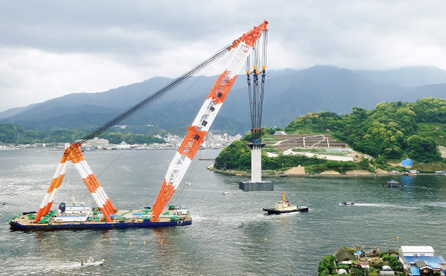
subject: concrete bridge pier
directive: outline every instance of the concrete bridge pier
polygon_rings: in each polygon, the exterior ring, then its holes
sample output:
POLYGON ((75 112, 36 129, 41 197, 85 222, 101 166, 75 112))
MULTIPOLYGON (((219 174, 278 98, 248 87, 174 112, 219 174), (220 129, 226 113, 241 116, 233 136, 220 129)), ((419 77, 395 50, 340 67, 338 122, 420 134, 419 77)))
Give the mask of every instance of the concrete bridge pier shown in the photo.
POLYGON ((266 145, 264 144, 254 143, 249 145, 251 149, 251 181, 245 181, 239 182, 239 188, 245 192, 250 191, 273 191, 273 183, 270 181, 262 181, 261 172, 262 172, 261 161, 261 149, 266 145))

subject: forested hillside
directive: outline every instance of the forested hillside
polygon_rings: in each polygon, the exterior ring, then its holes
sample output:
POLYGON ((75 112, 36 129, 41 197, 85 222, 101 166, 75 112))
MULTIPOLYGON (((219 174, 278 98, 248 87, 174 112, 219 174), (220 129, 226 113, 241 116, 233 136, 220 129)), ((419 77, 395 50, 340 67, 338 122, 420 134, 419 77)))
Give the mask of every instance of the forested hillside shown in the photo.
POLYGON ((376 158, 399 159, 407 156, 417 161, 428 162, 439 161, 441 157, 436 145, 446 146, 446 100, 435 98, 423 98, 413 103, 393 102, 378 104, 373 110, 367 110, 355 106, 351 114, 341 115, 329 112, 310 113, 299 117, 288 125, 284 130, 288 133, 327 133, 348 144, 355 150, 368 154, 376 158))
MULTIPOLYGON (((398 101, 413 102, 420 98, 431 96, 440 98, 444 98, 446 86, 446 71, 437 68, 423 67, 401 69, 383 72, 365 71, 361 72, 330 66, 315 66, 304 70, 268 71, 265 91, 262 122, 269 127, 283 127, 300 115, 312 112, 327 111, 343 114, 350 112, 353 106, 360 106, 366 109, 373 109, 378 103, 398 101)), ((0 112, 0 124, 14 123, 31 130, 79 129, 99 128, 118 115, 168 84, 172 79, 157 77, 145 81, 97 93, 75 93, 28 106, 0 112)), ((216 76, 210 77, 201 76, 192 78, 130 117, 124 123, 134 133, 153 135, 158 134, 163 130, 183 136, 215 81, 216 76)), ((247 92, 245 76, 240 75, 234 85, 212 127, 213 131, 219 130, 233 135, 250 130, 249 98, 247 92)))
MULTIPOLYGON (((300 165, 305 167, 308 173, 319 173, 326 170, 333 170, 343 173, 350 170, 367 170, 374 173, 376 169, 392 170, 394 168, 388 164, 389 160, 401 160, 408 157, 419 163, 436 163, 435 168, 444 168, 444 163, 438 149, 438 145, 446 146, 446 100, 434 98, 423 98, 413 103, 393 102, 380 103, 371 111, 360 107, 354 107, 352 113, 341 115, 329 112, 310 113, 299 117, 290 123, 284 130, 289 134, 301 134, 305 135, 326 134, 346 143, 356 151, 368 154, 374 158, 370 160, 363 158, 358 162, 348 161, 333 161, 298 155, 286 156, 281 154, 277 157, 269 157, 265 154, 262 155, 262 168, 266 170, 282 170, 300 165)), ((222 151, 216 159, 215 168, 225 170, 250 170, 250 150, 247 144, 250 140, 250 135, 246 135, 242 141, 236 141, 222 151)), ((276 129, 263 129, 262 134, 273 134, 276 129)))

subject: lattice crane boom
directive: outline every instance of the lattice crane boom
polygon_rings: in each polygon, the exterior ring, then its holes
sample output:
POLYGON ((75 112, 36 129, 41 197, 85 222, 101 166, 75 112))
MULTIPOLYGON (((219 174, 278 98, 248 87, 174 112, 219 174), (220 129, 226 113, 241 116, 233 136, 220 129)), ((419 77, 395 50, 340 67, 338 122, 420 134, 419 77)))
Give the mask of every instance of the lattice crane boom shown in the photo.
POLYGON ((160 214, 181 182, 196 153, 203 142, 206 135, 236 79, 241 68, 245 63, 262 34, 266 33, 268 22, 264 22, 249 32, 242 35, 239 39, 235 40, 229 48, 231 55, 223 73, 219 75, 215 83, 195 118, 191 126, 187 127, 188 131, 169 166, 162 184, 159 194, 153 207, 152 220, 157 221, 160 214))

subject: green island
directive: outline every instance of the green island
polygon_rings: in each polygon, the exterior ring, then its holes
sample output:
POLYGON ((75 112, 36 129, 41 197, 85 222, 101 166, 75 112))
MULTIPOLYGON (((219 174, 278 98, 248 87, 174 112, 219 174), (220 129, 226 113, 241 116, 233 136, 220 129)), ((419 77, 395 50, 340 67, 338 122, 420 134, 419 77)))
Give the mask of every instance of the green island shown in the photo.
MULTIPOLYGON (((354 107, 350 114, 338 114, 330 112, 311 113, 298 117, 283 129, 277 128, 263 128, 262 133, 262 141, 265 145, 262 151, 262 172, 266 175, 293 175, 292 169, 301 168, 295 175, 303 174, 308 175, 322 174, 329 172, 343 175, 352 174, 373 174, 397 172, 407 172, 409 168, 401 165, 402 159, 410 159, 413 163, 410 169, 422 173, 444 172, 446 165, 446 99, 428 97, 412 103, 396 102, 386 102, 378 104, 373 110, 366 110, 360 107, 354 107)), ((220 152, 212 169, 221 172, 239 174, 250 173, 251 151, 248 145, 251 140, 251 134, 247 134, 242 140, 235 141, 220 152)))

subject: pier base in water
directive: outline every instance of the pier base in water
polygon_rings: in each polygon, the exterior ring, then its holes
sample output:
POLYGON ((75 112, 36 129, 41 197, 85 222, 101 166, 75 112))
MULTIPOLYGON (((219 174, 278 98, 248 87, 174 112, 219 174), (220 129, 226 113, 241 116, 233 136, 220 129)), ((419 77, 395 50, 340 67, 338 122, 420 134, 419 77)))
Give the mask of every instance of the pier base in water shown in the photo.
POLYGON ((272 191, 274 190, 274 186, 272 182, 270 181, 259 181, 255 182, 251 181, 243 181, 239 182, 239 188, 244 191, 246 192, 251 191, 272 191))

